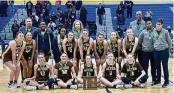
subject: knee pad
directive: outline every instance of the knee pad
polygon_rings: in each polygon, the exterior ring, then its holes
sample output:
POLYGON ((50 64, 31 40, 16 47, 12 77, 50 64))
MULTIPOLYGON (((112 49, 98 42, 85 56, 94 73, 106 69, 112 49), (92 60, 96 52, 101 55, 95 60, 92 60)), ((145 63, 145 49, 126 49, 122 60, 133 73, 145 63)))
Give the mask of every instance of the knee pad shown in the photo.
POLYGON ((43 84, 46 86, 50 86, 56 81, 53 79, 49 79, 43 84))
POLYGON ((131 80, 129 80, 129 79, 125 77, 121 77, 122 82, 124 82, 126 84, 131 84, 131 80))

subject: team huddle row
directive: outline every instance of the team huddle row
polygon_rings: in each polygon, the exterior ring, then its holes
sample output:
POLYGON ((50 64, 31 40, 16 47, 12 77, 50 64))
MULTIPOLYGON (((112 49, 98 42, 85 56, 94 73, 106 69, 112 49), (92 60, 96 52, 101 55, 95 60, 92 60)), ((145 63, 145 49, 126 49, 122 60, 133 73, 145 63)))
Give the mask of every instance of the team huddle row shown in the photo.
MULTIPOLYGON (((25 87, 28 90, 46 89, 53 88, 61 88, 59 87, 68 88, 72 88, 77 89, 78 87, 82 87, 83 81, 83 76, 97 76, 97 82, 108 87, 119 88, 123 87, 130 88, 134 86, 144 87, 144 83, 147 81, 148 77, 147 73, 148 69, 145 64, 140 61, 144 61, 144 59, 139 59, 139 64, 136 60, 137 55, 140 51, 139 47, 141 46, 143 51, 151 54, 155 48, 157 50, 159 49, 155 45, 161 45, 159 40, 162 40, 162 35, 166 36, 162 28, 160 33, 159 33, 149 25, 151 21, 146 21, 146 29, 140 33, 139 38, 135 37, 133 32, 131 28, 127 29, 126 33, 127 35, 122 41, 119 37, 118 32, 110 32, 110 40, 104 40, 104 34, 99 33, 95 41, 89 36, 89 32, 86 28, 80 31, 81 21, 75 21, 74 26, 79 29, 69 32, 67 36, 64 34, 66 29, 62 28, 56 38, 55 42, 50 33, 44 33, 46 32, 44 27, 45 23, 41 22, 39 31, 27 32, 25 34, 25 40, 24 38, 24 34, 21 32, 18 33, 16 39, 9 42, 9 44, 3 54, 3 61, 10 70, 10 77, 9 88, 14 87, 19 87, 17 82, 21 68, 22 75, 22 79, 25 87), (40 42, 45 42, 48 41, 48 45, 50 50, 46 51, 38 52, 39 48, 47 47, 45 46, 39 46, 40 42), (50 55, 54 55, 54 59, 56 57, 60 58, 55 65, 47 63, 50 55), (45 35, 49 38, 41 40, 39 38, 44 38, 45 35), (38 62, 34 61, 36 53, 38 62), (92 59, 94 53, 95 61, 92 62, 92 60, 92 59), (147 43, 149 46, 143 45, 147 43), (40 30, 40 34, 38 33, 40 30), (57 51, 56 48, 53 47, 57 47, 57 51), (58 55, 54 54, 58 53, 58 55), (125 59, 125 61, 121 61, 125 59)), ((153 73, 157 74, 153 68, 151 72, 152 76, 152 82, 157 85, 161 80, 157 81, 153 73)), ((160 46, 165 49, 163 50, 170 48, 171 41, 168 47, 164 46, 160 46)), ((163 24, 160 20, 157 24, 163 24)))

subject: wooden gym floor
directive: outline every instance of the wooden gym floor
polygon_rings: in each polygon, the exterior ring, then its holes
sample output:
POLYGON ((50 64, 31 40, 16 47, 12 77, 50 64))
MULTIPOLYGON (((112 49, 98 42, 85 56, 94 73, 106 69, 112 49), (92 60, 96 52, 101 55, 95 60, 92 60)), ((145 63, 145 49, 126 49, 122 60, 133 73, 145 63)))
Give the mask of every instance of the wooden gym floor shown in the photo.
MULTIPOLYGON (((23 87, 15 89, 9 89, 7 84, 9 81, 9 71, 4 64, 3 66, 2 64, 2 60, 0 60, 0 70, 1 68, 0 73, 0 93, 106 93, 106 89, 104 88, 98 88, 98 90, 84 90, 81 88, 77 90, 69 89, 64 89, 48 90, 44 90, 30 91, 26 91, 23 87), (2 69, 3 68, 5 69, 2 69)), ((169 66, 169 73, 170 85, 169 87, 164 89, 159 86, 152 87, 150 86, 151 82, 151 77, 150 75, 147 83, 147 87, 142 89, 143 88, 139 88, 123 89, 117 89, 109 88, 109 90, 113 93, 174 93, 174 88, 173 84, 174 80, 174 58, 170 58, 169 61, 168 68, 169 66)), ((162 81, 161 83, 163 84, 164 79, 162 76, 162 81)), ((19 82, 21 81, 21 77, 19 77, 19 82)), ((149 70, 149 75, 150 73, 150 68, 149 70)), ((163 76, 163 73, 162 74, 163 76)))

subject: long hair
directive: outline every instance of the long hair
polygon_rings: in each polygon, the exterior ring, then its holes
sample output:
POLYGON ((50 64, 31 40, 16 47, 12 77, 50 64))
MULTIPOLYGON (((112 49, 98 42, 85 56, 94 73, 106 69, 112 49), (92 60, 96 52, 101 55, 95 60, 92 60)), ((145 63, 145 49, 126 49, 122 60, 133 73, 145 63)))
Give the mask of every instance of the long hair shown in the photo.
POLYGON ((24 34, 20 31, 18 31, 16 35, 16 40, 18 36, 20 33, 24 34))
MULTIPOLYGON (((116 41, 118 45, 118 39, 120 39, 118 32, 113 31, 113 32, 110 33, 110 38, 111 36, 111 33, 115 33, 116 35, 116 41)), ((111 37, 110 39, 111 42, 111 37)))
MULTIPOLYGON (((75 47, 75 37, 73 35, 72 43, 73 47, 75 47)), ((72 33, 74 35, 75 34, 71 31, 67 34, 72 33)))
POLYGON ((126 49, 128 47, 128 43, 129 39, 127 35, 127 31, 130 30, 132 31, 131 27, 130 29, 129 27, 126 31, 126 36, 124 41, 124 45, 126 49))
MULTIPOLYGON (((89 36, 89 31, 85 28, 81 30, 84 31, 88 32, 88 38, 89 36)), ((82 35, 80 38, 80 42, 81 40, 83 43, 84 39, 82 35)), ((90 38, 89 37, 89 39, 90 39, 90 38)))
POLYGON ((79 20, 75 20, 73 23, 72 31, 75 31, 76 30, 75 25, 76 22, 79 22, 80 24, 80 33, 82 31, 83 27, 83 23, 79 20))

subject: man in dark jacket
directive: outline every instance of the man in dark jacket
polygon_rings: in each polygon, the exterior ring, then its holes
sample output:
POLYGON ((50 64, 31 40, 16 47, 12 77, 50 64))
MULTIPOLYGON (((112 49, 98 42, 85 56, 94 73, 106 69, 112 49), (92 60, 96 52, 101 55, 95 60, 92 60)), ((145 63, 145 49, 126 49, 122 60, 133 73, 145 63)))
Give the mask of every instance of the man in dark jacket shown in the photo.
POLYGON ((37 51, 41 51, 44 52, 46 60, 47 63, 51 52, 53 49, 53 33, 50 29, 46 29, 46 25, 45 22, 41 22, 40 25, 40 29, 37 29, 32 32, 33 38, 34 39, 36 40, 37 44, 37 48, 36 49, 37 51), (51 50, 50 47, 50 43, 51 45, 51 50), (49 43, 49 39, 50 37, 50 41, 49 43))
POLYGON ((11 29, 13 33, 13 37, 15 40, 16 35, 19 30, 20 26, 17 24, 17 20, 14 20, 14 24, 12 25, 11 29))
POLYGON ((80 18, 79 18, 81 22, 82 22, 84 27, 86 26, 87 16, 87 9, 86 11, 85 7, 82 6, 80 12, 80 18))
POLYGON ((99 19, 99 24, 102 25, 103 21, 102 23, 103 19, 103 15, 105 14, 105 10, 101 3, 99 3, 99 8, 98 6, 97 12, 99 19))
POLYGON ((116 30, 118 33, 121 39, 122 37, 123 39, 123 31, 118 24, 118 28, 117 26, 116 30))
POLYGON ((39 29, 33 26, 32 25, 32 19, 30 18, 26 18, 25 21, 26 26, 21 27, 19 31, 20 31, 24 34, 27 32, 32 32, 36 29, 39 29))
POLYGON ((26 4, 27 15, 29 18, 32 14, 33 3, 29 0, 26 4))
POLYGON ((80 14, 80 10, 82 5, 82 1, 80 0, 78 1, 77 1, 75 5, 76 11, 76 16, 78 16, 78 18, 80 14))
POLYGON ((40 17, 40 15, 42 12, 42 3, 41 5, 39 1, 37 1, 37 3, 35 7, 36 13, 36 15, 40 17))
POLYGON ((133 5, 134 5, 132 1, 130 0, 126 2, 127 10, 127 18, 132 18, 132 13, 133 5))

